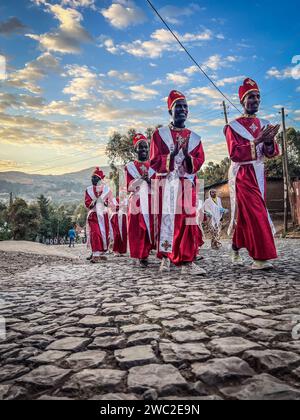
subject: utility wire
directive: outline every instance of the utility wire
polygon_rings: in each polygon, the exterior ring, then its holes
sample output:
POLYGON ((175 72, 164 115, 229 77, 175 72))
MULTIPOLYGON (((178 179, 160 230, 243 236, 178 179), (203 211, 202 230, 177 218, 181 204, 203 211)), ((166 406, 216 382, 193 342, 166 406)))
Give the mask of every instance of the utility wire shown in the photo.
POLYGON ((161 15, 150 0, 146 0, 155 13, 163 23, 179 44, 181 47, 187 54, 193 62, 199 69, 215 88, 238 112, 242 114, 242 113, 236 106, 222 91, 216 84, 209 76, 202 67, 201 67, 181 41, 161 15))

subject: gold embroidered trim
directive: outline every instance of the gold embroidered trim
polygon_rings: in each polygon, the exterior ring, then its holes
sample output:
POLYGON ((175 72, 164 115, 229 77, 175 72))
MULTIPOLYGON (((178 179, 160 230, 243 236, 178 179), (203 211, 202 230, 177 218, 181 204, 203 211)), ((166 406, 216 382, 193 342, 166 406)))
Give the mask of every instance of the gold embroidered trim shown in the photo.
POLYGON ((251 152, 252 160, 256 160, 257 158, 256 146, 254 142, 250 142, 251 148, 251 152))
POLYGON ((186 128, 187 127, 182 128, 178 128, 173 125, 173 123, 171 123, 170 122, 169 127, 171 130, 179 132, 185 130, 186 128))
POLYGON ((243 116, 241 117, 246 118, 257 118, 256 114, 251 115, 249 114, 243 114, 243 116))
POLYGON ((171 157, 170 153, 167 158, 166 167, 166 169, 169 173, 170 171, 171 157))

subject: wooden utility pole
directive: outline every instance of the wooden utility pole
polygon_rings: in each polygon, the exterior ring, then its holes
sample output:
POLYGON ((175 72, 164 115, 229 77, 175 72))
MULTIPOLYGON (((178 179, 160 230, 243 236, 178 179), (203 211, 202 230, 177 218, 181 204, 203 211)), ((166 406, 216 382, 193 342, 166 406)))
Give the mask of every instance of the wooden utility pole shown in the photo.
POLYGON ((291 214, 293 225, 295 224, 295 214, 294 209, 293 196, 292 191, 293 191, 289 173, 288 152, 287 132, 286 127, 286 117, 285 110, 283 107, 281 110, 282 119, 283 137, 283 155, 284 165, 286 173, 287 195, 285 198, 288 203, 289 200, 291 214))
POLYGON ((226 125, 229 123, 228 116, 228 108, 224 100, 222 104, 223 106, 223 110, 225 119, 226 125))
POLYGON ((11 208, 13 204, 13 194, 14 193, 10 192, 9 197, 9 207, 11 208))

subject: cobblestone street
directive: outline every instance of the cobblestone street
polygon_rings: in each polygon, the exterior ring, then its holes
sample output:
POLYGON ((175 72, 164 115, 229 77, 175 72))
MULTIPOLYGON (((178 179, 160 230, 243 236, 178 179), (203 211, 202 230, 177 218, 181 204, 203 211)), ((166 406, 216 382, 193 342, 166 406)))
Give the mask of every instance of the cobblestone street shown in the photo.
MULTIPOLYGON (((0 278, 0 316, 5 319, 7 328, 6 340, 0 341, 0 399, 152 399, 300 399, 300 240, 278 241, 280 257, 273 272, 257 273, 249 270, 250 259, 245 267, 232 268, 229 257, 229 242, 224 242, 223 251, 211 251, 206 247, 202 253, 204 260, 198 263, 207 270, 207 276, 195 278, 182 277, 176 269, 163 275, 159 275, 159 263, 152 257, 150 268, 142 271, 131 259, 109 257, 109 261, 100 265, 91 265, 84 260, 52 262, 0 278)), ((74 252, 80 253, 83 248, 77 248, 74 252)))

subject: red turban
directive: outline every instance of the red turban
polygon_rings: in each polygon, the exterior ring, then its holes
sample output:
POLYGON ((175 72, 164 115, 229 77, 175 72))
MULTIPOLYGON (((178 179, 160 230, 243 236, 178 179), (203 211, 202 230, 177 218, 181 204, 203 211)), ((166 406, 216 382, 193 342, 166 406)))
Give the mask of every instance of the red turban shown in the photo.
POLYGON ((140 142, 141 143, 143 141, 148 142, 146 143, 150 142, 148 140, 143 134, 138 133, 134 136, 133 140, 133 144, 135 148, 137 148, 140 142))
POLYGON ((174 90, 170 92, 168 99, 168 109, 169 111, 172 110, 173 107, 176 102, 180 100, 186 100, 186 99, 185 95, 178 91, 174 90))
POLYGON ((101 171, 99 167, 96 167, 96 168, 92 175, 95 176, 96 176, 101 179, 101 180, 105 178, 105 176, 102 170, 101 171))
POLYGON ((249 78, 246 78, 242 86, 241 85, 239 89, 239 93, 240 101, 243 102, 243 101, 246 96, 247 95, 252 92, 260 92, 260 90, 256 82, 253 80, 249 78))

